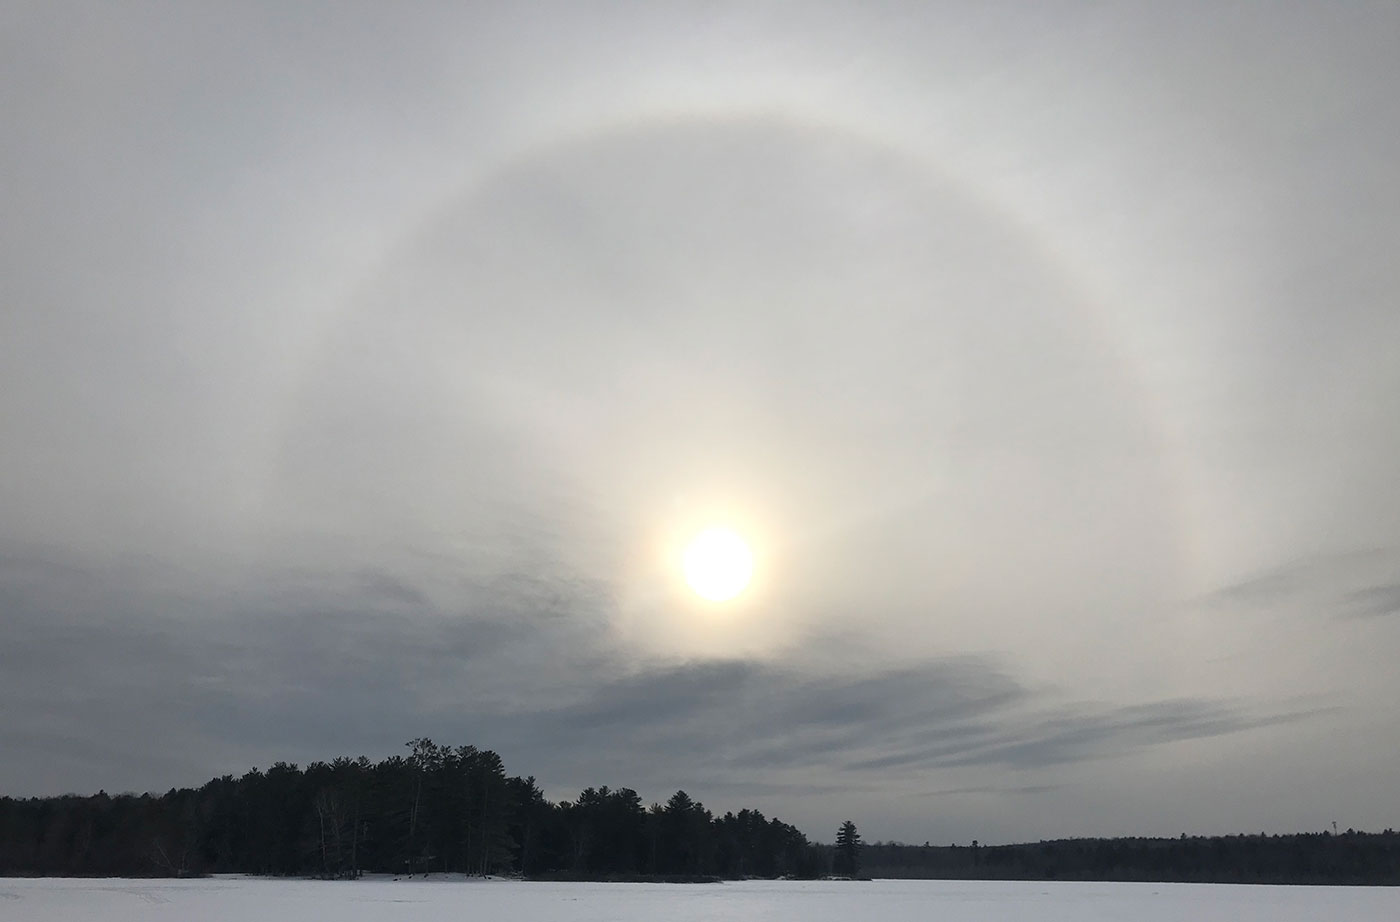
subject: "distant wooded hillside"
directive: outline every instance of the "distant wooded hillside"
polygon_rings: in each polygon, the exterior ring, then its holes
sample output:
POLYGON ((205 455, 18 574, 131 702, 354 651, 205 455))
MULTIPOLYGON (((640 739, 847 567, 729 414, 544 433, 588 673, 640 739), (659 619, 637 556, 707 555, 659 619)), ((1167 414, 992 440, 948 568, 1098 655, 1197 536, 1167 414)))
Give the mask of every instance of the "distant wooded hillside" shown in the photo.
POLYGON ((1375 834, 1349 830, 1336 836, 1328 832, 1290 835, 1241 835, 1217 837, 1074 839, 1012 845, 923 846, 880 843, 866 845, 863 850, 864 873, 872 877, 927 878, 1115 880, 1313 884, 1400 885, 1400 835, 1391 829, 1375 834))

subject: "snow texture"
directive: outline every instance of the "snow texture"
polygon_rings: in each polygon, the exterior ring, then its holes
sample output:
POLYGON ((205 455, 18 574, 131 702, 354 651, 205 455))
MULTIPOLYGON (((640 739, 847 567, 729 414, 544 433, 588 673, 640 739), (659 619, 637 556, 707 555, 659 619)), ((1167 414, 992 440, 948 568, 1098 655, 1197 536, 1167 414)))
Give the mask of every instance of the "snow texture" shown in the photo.
POLYGON ((701 885, 558 883, 450 879, 400 880, 381 878, 336 882, 219 877, 184 881, 105 879, 0 879, 0 921, 19 922, 181 920, 185 922, 252 922, 325 919, 337 922, 504 920, 511 922, 640 922, 701 920, 839 922, 862 919, 908 922, 927 920, 1087 922, 1094 920, 1264 922, 1363 922, 1400 918, 1400 888, 1291 887, 1226 885, 948 881, 801 882, 756 881, 701 885))

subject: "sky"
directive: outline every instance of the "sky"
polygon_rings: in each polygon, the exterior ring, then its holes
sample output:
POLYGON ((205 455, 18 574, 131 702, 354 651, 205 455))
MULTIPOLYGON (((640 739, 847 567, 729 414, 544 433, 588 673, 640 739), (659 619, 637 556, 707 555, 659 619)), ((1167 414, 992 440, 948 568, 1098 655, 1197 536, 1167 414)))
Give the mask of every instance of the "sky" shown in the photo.
POLYGON ((868 841, 1000 842, 1069 836, 1215 834, 1400 826, 1400 259, 1399 9, 1392 3, 1121 3, 23 3, 0 5, 0 788, 9 795, 165 789, 280 761, 401 753, 411 737, 490 748, 561 800, 590 785, 631 786, 651 803, 681 787, 716 811, 756 806, 826 841, 850 817, 868 841), (731 603, 709 603, 688 590, 678 561, 690 536, 716 524, 740 534, 754 552, 754 582, 731 603))

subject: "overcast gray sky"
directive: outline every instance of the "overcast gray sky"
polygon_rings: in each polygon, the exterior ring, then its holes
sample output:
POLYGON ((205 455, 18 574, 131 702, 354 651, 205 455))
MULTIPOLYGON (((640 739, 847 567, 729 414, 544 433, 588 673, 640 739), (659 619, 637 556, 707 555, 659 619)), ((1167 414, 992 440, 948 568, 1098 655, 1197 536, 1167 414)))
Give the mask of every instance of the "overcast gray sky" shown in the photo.
POLYGON ((411 736, 492 748, 561 799, 590 784, 628 785, 657 801, 681 786, 716 810, 755 805, 825 839, 849 816, 870 840, 1000 841, 1076 835, 1288 831, 1400 825, 1400 259, 1400 8, 1393 3, 1220 3, 2 4, 0 26, 0 791, 16 795, 165 788, 280 760, 398 752, 411 736), (751 590, 725 606, 702 603, 686 588, 675 559, 688 535, 717 522, 743 534, 758 560, 751 590))

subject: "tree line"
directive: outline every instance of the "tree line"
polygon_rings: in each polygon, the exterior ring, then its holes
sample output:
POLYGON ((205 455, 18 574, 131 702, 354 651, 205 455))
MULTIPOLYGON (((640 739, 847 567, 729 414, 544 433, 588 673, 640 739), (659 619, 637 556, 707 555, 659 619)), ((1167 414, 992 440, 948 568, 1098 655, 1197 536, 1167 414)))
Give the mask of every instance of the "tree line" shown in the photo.
POLYGON ((196 789, 173 789, 164 794, 0 798, 0 875, 184 876, 227 872, 348 878, 371 872, 420 875, 447 872, 606 879, 819 876, 831 872, 833 849, 810 842, 797 828, 749 809, 717 816, 682 791, 648 807, 633 789, 587 788, 574 801, 550 802, 532 777, 509 776, 496 752, 417 739, 408 743, 409 753, 372 762, 364 756, 298 766, 279 761, 266 770, 216 778, 196 789))
POLYGON ((795 827, 751 809, 717 816, 682 791, 648 806, 632 788, 590 787, 571 801, 551 802, 531 777, 509 776, 498 754, 470 746, 449 747, 421 738, 408 743, 408 753, 373 762, 365 757, 311 763, 304 768, 284 762, 165 793, 0 799, 0 875, 184 876, 229 872, 350 878, 369 872, 420 875, 450 872, 572 879, 700 879, 758 877, 852 877, 1111 880, 1400 885, 1400 833, 1328 832, 1294 835, 1060 840, 1002 846, 863 843, 854 823, 842 823, 833 846, 812 842, 795 827))
POLYGON ((1283 835, 1182 836, 1178 838, 1082 838, 1000 846, 958 845, 943 846, 884 843, 866 844, 862 851, 866 873, 873 877, 928 878, 1160 881, 1302 884, 1400 885, 1400 834, 1390 828, 1378 834, 1350 830, 1337 834, 1329 832, 1283 835))

